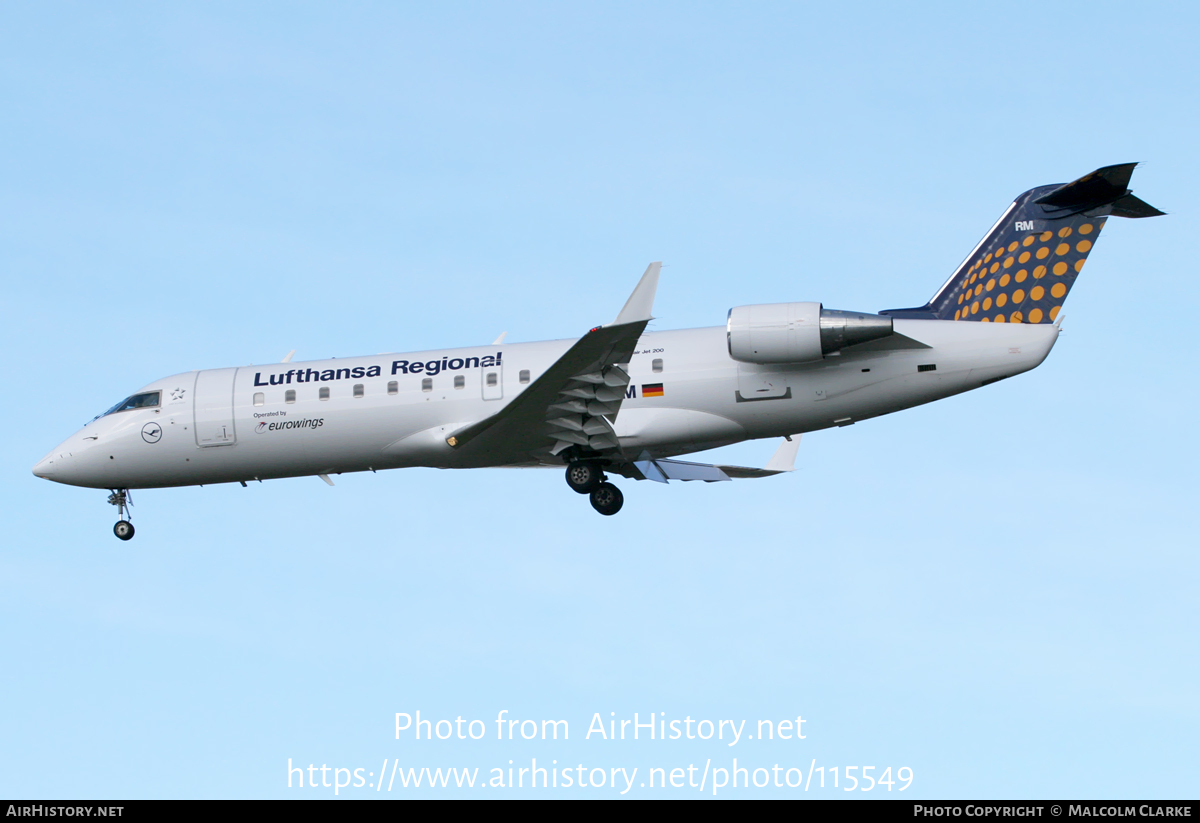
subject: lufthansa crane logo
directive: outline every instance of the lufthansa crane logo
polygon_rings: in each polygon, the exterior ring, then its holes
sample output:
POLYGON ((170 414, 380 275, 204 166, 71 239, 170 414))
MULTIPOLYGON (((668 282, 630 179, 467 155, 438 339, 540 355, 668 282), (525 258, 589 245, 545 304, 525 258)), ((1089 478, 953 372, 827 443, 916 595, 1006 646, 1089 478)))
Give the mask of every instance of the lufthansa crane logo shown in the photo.
POLYGON ((156 443, 161 439, 162 433, 162 428, 157 422, 151 422, 146 424, 142 427, 141 434, 144 441, 151 444, 156 443))

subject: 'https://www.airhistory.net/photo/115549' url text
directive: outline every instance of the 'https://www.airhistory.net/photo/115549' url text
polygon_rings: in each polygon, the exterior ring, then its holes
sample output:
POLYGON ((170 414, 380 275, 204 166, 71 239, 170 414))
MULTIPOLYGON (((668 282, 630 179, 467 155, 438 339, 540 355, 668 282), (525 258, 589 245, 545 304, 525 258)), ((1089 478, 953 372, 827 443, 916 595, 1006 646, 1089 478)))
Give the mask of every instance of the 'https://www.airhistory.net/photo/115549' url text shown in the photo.
MULTIPOLYGON (((627 763, 622 765, 560 761, 556 758, 518 756, 496 765, 427 765, 416 761, 436 752, 427 750, 382 757, 377 766, 355 766, 287 760, 287 788, 330 791, 334 794, 423 790, 531 789, 554 790, 607 789, 621 795, 640 790, 697 792, 712 796, 735 789, 769 789, 800 792, 903 792, 914 783, 913 768, 903 764, 832 765, 798 751, 783 762, 764 762, 749 752, 750 759, 721 754, 692 762, 627 763)), ((664 712, 618 717, 615 712, 593 713, 582 735, 572 738, 571 724, 565 719, 515 719, 508 710, 499 710, 494 720, 423 717, 420 711, 394 713, 394 740, 435 745, 437 741, 536 741, 550 743, 582 740, 586 744, 620 741, 663 744, 679 741, 698 741, 730 748, 753 741, 808 741, 805 717, 798 714, 791 717, 747 720, 670 717, 664 712)), ((597 760, 609 760, 604 754, 597 748, 597 760)))

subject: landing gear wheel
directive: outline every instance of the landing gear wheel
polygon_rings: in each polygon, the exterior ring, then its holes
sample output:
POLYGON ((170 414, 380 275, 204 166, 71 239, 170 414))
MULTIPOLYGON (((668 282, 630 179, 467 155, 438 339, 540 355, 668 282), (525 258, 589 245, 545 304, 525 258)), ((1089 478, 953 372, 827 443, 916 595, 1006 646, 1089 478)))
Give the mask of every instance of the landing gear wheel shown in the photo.
POLYGON ((575 461, 570 464, 566 470, 566 480, 571 489, 580 494, 588 494, 594 492, 604 480, 603 472, 597 463, 586 461, 575 461))
POLYGON ((134 528, 127 518, 127 513, 132 506, 131 494, 128 489, 113 489, 107 501, 118 508, 119 521, 113 527, 114 534, 123 541, 129 541, 134 535, 134 528))
POLYGON ((610 516, 619 512, 623 505, 623 496, 618 487, 608 482, 603 482, 590 494, 590 501, 594 509, 603 515, 610 516))

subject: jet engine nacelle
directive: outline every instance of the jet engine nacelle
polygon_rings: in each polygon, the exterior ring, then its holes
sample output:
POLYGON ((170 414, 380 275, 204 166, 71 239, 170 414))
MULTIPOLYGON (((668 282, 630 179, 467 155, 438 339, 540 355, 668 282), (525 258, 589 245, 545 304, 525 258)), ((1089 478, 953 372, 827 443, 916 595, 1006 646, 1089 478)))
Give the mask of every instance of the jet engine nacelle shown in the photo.
POLYGON ((760 364, 815 362, 842 348, 889 336, 893 333, 892 317, 848 311, 825 310, 819 302, 750 305, 731 309, 728 316, 727 337, 730 356, 737 361, 760 364))

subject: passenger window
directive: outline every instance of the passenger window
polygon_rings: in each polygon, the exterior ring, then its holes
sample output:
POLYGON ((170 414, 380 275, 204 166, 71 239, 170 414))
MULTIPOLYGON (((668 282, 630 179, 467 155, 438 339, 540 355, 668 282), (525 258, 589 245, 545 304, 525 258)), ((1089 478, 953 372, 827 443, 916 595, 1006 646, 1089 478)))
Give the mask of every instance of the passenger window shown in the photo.
POLYGON ((290 389, 285 391, 285 403, 291 404, 296 402, 296 391, 290 389))
POLYGON ((456 375, 454 378, 454 389, 463 389, 465 386, 465 375, 456 375))
POLYGON ((330 396, 330 390, 328 386, 324 386, 319 388, 319 400, 324 401, 329 400, 330 396))
POLYGON ((486 385, 490 387, 495 387, 498 383, 497 373, 493 372, 489 372, 486 376, 486 385))
POLYGON ((260 392, 253 395, 253 406, 263 406, 265 402, 265 394, 260 392))
POLYGON ((398 381, 390 381, 387 385, 387 393, 390 395, 394 395, 398 394, 398 381))
POLYGON ((353 396, 356 398, 360 398, 364 397, 364 384, 355 384, 353 387, 353 396))
POLYGON ((657 358, 652 361, 652 371, 656 373, 661 373, 663 370, 663 359, 657 358))
POLYGON ((423 392, 428 392, 432 391, 433 383, 432 378, 427 378, 422 379, 421 387, 423 392))
POLYGON ((521 370, 519 373, 519 382, 522 384, 526 384, 530 382, 530 370, 521 370))

